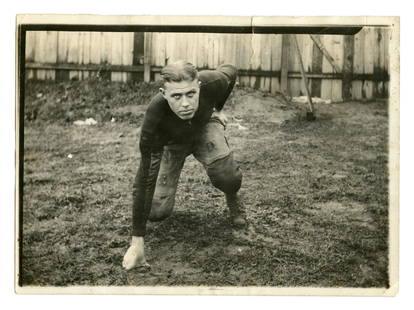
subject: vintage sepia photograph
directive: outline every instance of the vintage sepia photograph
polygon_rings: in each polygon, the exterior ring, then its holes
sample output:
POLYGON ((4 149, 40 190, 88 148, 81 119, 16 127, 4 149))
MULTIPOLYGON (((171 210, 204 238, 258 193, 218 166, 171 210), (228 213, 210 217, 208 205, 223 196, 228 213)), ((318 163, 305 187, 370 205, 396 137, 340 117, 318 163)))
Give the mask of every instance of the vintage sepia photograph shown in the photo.
POLYGON ((288 294, 325 295, 394 295, 398 292, 399 60, 399 19, 395 17, 315 17, 311 18, 265 17, 213 17, 77 16, 78 20, 66 16, 20 15, 17 24, 18 64, 17 110, 18 160, 16 220, 16 291, 20 293, 87 293, 278 295, 288 294))

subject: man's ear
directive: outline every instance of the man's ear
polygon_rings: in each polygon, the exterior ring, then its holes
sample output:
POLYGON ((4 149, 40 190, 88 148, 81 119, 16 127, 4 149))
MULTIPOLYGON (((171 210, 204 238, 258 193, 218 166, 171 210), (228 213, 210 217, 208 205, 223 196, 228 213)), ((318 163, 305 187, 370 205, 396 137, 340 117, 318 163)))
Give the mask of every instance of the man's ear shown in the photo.
POLYGON ((165 97, 165 90, 163 88, 159 88, 160 93, 164 96, 162 97, 165 97))

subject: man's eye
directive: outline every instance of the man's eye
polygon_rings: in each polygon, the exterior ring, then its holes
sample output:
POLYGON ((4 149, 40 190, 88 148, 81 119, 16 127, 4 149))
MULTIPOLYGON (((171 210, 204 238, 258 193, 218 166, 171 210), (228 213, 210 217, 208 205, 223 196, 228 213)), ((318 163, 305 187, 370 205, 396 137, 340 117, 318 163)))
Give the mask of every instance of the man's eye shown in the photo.
POLYGON ((187 94, 187 97, 192 98, 195 94, 195 92, 191 92, 187 94))
POLYGON ((173 98, 177 100, 179 100, 181 97, 181 95, 173 95, 173 98))

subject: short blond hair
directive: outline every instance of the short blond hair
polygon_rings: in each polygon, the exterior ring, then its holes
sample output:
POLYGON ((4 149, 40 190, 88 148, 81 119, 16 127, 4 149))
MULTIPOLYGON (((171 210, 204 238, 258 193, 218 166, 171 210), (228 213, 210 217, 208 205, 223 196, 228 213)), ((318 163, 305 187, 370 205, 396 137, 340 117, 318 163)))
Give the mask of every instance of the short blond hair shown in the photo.
POLYGON ((161 71, 161 76, 164 82, 171 82, 192 81, 198 78, 198 72, 195 66, 191 63, 187 61, 183 60, 179 60, 165 66, 161 71))

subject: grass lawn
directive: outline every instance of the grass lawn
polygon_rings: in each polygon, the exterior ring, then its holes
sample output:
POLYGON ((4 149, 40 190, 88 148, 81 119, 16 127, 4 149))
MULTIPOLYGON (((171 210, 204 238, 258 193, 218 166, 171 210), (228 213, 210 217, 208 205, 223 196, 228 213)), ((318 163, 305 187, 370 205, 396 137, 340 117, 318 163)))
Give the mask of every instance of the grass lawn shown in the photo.
POLYGON ((174 214, 163 222, 149 225, 146 241, 146 255, 152 269, 124 271, 120 263, 130 241, 132 183, 139 164, 138 139, 145 104, 156 86, 140 87, 142 95, 137 97, 134 86, 98 83, 81 86, 75 82, 52 84, 31 82, 27 84, 24 148, 23 238, 20 276, 23 285, 50 285, 57 286, 80 285, 180 285, 249 286, 388 287, 388 105, 384 102, 359 103, 355 102, 317 106, 317 121, 309 122, 303 119, 300 109, 276 97, 249 90, 236 89, 226 106, 227 114, 233 116, 227 130, 229 140, 243 171, 242 192, 251 228, 244 234, 234 234, 229 226, 223 194, 212 186, 201 165, 192 156, 187 159, 180 179, 174 214), (73 120, 94 116, 99 124, 91 126, 74 126, 73 120))

